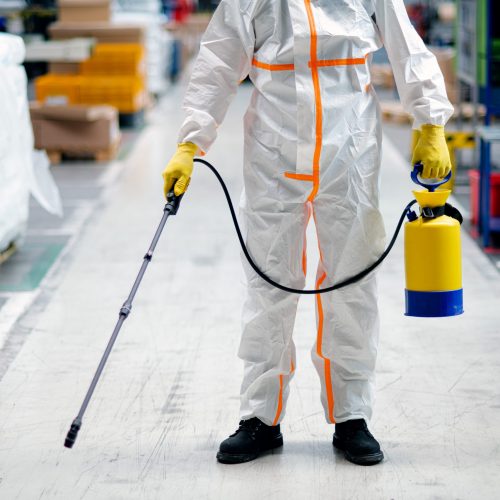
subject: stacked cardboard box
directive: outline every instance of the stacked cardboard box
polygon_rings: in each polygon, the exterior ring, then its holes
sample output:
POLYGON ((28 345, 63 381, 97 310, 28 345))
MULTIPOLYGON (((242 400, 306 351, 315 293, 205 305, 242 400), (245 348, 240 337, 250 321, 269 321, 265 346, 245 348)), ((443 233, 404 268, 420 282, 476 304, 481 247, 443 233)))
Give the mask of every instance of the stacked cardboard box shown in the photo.
POLYGON ((36 149, 46 149, 52 163, 59 163, 63 154, 82 156, 91 156, 98 161, 110 161, 116 153, 120 140, 117 109, 109 106, 69 106, 63 105, 59 106, 43 105, 39 103, 30 103, 30 111, 34 134, 36 149))
POLYGON ((59 0, 59 21, 49 26, 49 33, 55 44, 78 38, 92 39, 95 43, 92 53, 83 60, 70 62, 51 60, 50 73, 37 79, 35 85, 36 103, 31 104, 31 115, 37 147, 47 150, 52 161, 57 163, 63 154, 94 157, 97 161, 111 159, 117 151, 120 138, 118 120, 118 111, 126 117, 140 117, 146 101, 144 66, 144 28, 137 24, 114 24, 111 20, 111 0, 59 0))
POLYGON ((59 10, 59 20, 62 22, 75 22, 79 23, 88 22, 109 22, 111 19, 111 0, 59 0, 58 4, 59 10))
POLYGON ((127 43, 144 44, 144 30, 142 26, 137 24, 119 25, 111 22, 111 0, 59 0, 59 21, 52 24, 49 28, 49 33, 52 40, 64 40, 72 38, 77 38, 88 37, 96 39, 100 43, 127 43))
POLYGON ((48 27, 52 40, 60 41, 77 38, 91 38, 97 42, 93 54, 78 65, 59 62, 51 64, 49 74, 37 79, 35 86, 36 97, 41 103, 56 104, 113 105, 123 114, 134 114, 142 112, 146 102, 144 30, 140 24, 123 25, 111 23, 111 0, 59 0, 59 21, 48 27))
POLYGON ((144 44, 145 35, 143 26, 134 24, 116 24, 104 22, 83 23, 71 22, 56 22, 49 26, 49 33, 52 40, 64 40, 73 38, 86 37, 94 38, 100 43, 131 43, 144 44))
MULTIPOLYGON (((144 30, 142 26, 134 25, 117 25, 106 23, 66 23, 59 22, 52 24, 49 28, 49 32, 53 40, 61 42, 84 38, 91 39, 100 44, 132 44, 144 46, 144 30)), ((59 74, 79 74, 80 65, 68 62, 58 62, 51 62, 49 66, 49 72, 59 74)))
POLYGON ((49 104, 106 104, 115 106, 122 114, 133 114, 142 111, 146 102, 144 60, 144 49, 142 45, 134 44, 97 44, 93 56, 80 64, 77 75, 57 74, 49 74, 38 78, 35 83, 35 93, 38 101, 49 104))

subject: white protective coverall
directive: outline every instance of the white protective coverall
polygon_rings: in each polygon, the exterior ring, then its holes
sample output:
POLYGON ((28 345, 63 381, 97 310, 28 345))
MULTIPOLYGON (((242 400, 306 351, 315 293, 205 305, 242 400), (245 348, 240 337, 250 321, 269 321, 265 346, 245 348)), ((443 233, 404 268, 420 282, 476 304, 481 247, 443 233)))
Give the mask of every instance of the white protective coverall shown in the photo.
MULTIPOLYGON (((362 270, 378 258, 384 248, 385 232, 378 206, 381 130, 379 106, 370 81, 370 55, 385 44, 403 104, 413 115, 415 129, 423 124, 444 125, 452 112, 439 66, 410 23, 402 0, 222 0, 203 38, 184 103, 186 114, 178 142, 193 142, 205 153, 210 147, 240 82, 249 74, 255 88, 245 119, 244 188, 240 209, 247 245, 258 266, 273 279, 288 287, 302 288, 305 283, 305 230, 311 215, 315 218, 321 257, 317 272, 317 287, 326 287, 362 270)), ((317 328, 312 358, 321 380, 321 398, 327 421, 333 423, 358 418, 370 419, 372 413, 373 381, 377 349, 378 327, 376 280, 373 274, 356 284, 335 292, 316 296, 317 328)), ((275 289, 264 281, 244 262, 248 284, 243 314, 243 330, 239 356, 246 362, 241 392, 241 419, 257 417, 268 425, 276 425, 283 419, 290 380, 295 372, 295 349, 292 336, 298 296, 275 289)))

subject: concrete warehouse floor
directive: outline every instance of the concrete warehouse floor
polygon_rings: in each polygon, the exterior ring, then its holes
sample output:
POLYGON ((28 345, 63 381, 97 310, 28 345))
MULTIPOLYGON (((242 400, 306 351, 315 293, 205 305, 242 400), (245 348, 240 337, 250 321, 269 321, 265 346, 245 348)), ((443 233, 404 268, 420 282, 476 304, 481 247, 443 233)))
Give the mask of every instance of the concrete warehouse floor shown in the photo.
MULTIPOLYGON (((211 173, 199 166, 178 215, 169 222, 87 414, 74 450, 63 449, 64 437, 76 413, 163 211, 160 171, 174 149, 181 117, 179 105, 182 88, 175 88, 158 108, 126 159, 105 169, 64 171, 65 180, 74 186, 78 176, 87 176, 83 186, 100 188, 72 215, 68 210, 67 239, 45 278, 31 290, 2 290, 0 320, 0 499, 235 499, 320 499, 495 499, 500 487, 499 370, 500 366, 499 283, 497 269, 463 232, 465 315, 456 318, 426 320, 403 317, 404 284, 402 238, 379 273, 380 303, 382 318, 376 406, 371 427, 383 446, 387 458, 379 467, 363 468, 350 464, 332 450, 332 427, 325 424, 319 400, 319 384, 308 355, 315 336, 314 298, 301 298, 295 333, 299 363, 283 427, 285 448, 248 464, 224 467, 214 460, 219 442, 235 429, 238 417, 238 396, 242 367, 236 356, 243 291, 238 245, 221 191, 211 173)), ((412 198, 407 162, 409 129, 386 127, 382 179, 382 205, 390 235, 403 207, 412 198)), ((236 201, 241 188, 242 116, 252 89, 242 86, 208 158, 220 168, 236 201)), ((310 243, 311 269, 318 257, 310 243)), ((313 225, 307 235, 314 242, 313 225)))

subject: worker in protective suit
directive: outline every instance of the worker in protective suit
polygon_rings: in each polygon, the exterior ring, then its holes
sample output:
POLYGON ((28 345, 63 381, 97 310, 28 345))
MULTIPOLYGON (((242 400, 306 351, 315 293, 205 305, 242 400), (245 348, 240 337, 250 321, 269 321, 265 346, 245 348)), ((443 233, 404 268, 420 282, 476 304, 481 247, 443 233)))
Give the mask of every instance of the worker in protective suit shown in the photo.
MULTIPOLYGON (((193 155, 208 151, 240 82, 248 75, 255 88, 245 119, 244 186, 240 209, 247 247, 262 271, 285 286, 297 288, 305 287, 306 259, 305 229, 311 216, 315 221, 321 256, 317 271, 317 288, 329 286, 359 272, 376 260, 384 249, 384 227, 378 205, 381 138, 380 109, 370 79, 370 55, 385 45, 402 101, 414 118, 414 128, 421 131, 412 160, 424 163, 423 178, 443 177, 450 171, 450 161, 443 128, 452 112, 438 64, 410 23, 402 0, 222 0, 203 38, 184 103, 186 116, 179 135, 179 149, 164 171, 166 193, 173 187, 177 196, 186 190, 193 168, 193 155)), ((321 381, 321 398, 327 423, 335 424, 333 443, 352 462, 365 465, 378 463, 384 458, 379 444, 366 427, 372 415, 378 324, 376 277, 372 274, 357 283, 338 291, 316 296, 317 327, 311 355, 321 381)), ((245 364, 241 393, 241 420, 238 430, 222 443, 216 458, 222 463, 239 463, 254 459, 263 451, 283 445, 280 423, 284 417, 289 385, 296 369, 295 348, 292 336, 298 296, 271 287, 244 262, 248 285, 243 314, 243 329, 239 354, 245 364)))

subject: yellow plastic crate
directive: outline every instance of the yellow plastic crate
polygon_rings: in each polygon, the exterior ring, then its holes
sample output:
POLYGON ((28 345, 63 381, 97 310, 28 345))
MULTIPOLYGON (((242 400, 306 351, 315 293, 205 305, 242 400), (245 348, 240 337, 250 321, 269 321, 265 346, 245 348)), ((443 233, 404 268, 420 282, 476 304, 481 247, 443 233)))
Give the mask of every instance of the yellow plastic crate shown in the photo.
POLYGON ((143 79, 139 77, 109 76, 110 77, 88 76, 81 76, 80 99, 80 103, 89 105, 98 104, 107 104, 116 107, 122 113, 133 113, 139 111, 145 107, 145 91, 143 79))
POLYGON ((138 59, 138 60, 144 58, 145 50, 144 45, 140 44, 128 43, 100 43, 95 45, 94 55, 98 56, 113 57, 126 55, 130 57, 134 57, 138 59))
POLYGON ((35 92, 36 100, 40 102, 54 101, 63 102, 69 104, 78 104, 80 101, 80 76, 76 75, 49 74, 39 77, 35 81, 35 92))
POLYGON ((107 75, 120 76, 134 76, 143 75, 145 71, 145 66, 129 60, 121 60, 115 61, 101 60, 92 58, 80 64, 80 74, 88 76, 103 76, 107 75))
POLYGON ((85 75, 126 75, 130 76, 137 75, 145 75, 145 69, 144 46, 137 44, 97 44, 94 53, 91 58, 81 63, 80 68, 80 72, 85 75))

